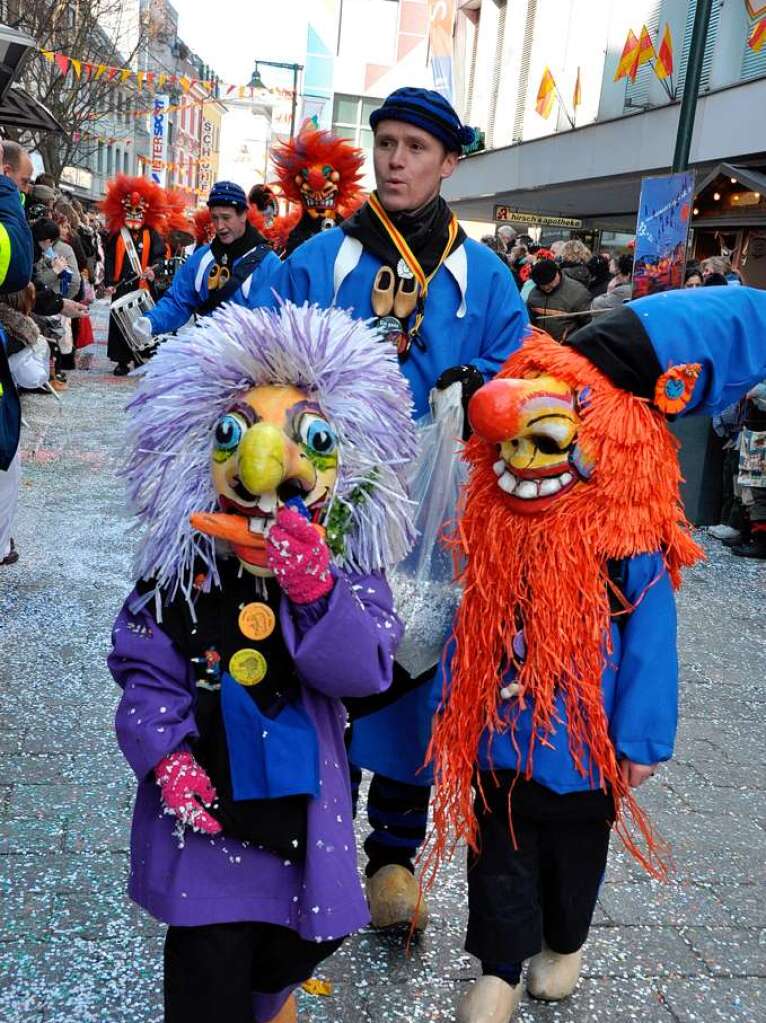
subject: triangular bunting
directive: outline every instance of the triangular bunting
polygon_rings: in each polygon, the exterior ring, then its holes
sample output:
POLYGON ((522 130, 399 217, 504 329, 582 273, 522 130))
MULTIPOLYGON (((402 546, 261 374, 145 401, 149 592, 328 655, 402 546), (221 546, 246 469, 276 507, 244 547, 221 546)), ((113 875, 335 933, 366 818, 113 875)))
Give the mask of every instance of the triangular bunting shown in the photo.
POLYGON ((54 60, 62 75, 67 75, 69 68, 69 58, 63 54, 59 53, 54 53, 54 60))
POLYGON ((82 68, 82 64, 80 60, 74 58, 70 58, 70 62, 71 66, 75 73, 78 79, 81 77, 82 68))

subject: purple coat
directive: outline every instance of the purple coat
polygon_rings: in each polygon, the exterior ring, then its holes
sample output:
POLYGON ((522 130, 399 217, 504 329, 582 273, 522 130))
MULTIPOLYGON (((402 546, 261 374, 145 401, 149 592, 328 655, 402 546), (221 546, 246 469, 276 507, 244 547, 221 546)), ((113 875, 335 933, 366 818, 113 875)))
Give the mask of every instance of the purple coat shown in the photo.
POLYGON ((338 573, 332 594, 310 605, 296 605, 282 596, 279 618, 286 645, 303 684, 301 703, 315 727, 319 745, 321 796, 309 801, 307 813, 307 850, 304 862, 293 862, 226 836, 211 837, 186 829, 182 847, 174 834, 175 818, 164 813, 152 769, 160 760, 197 735, 194 714, 194 678, 192 668, 146 610, 136 610, 138 599, 135 593, 126 602, 115 623, 109 667, 124 692, 115 717, 118 743, 139 780, 132 830, 129 892, 132 898, 155 917, 171 925, 201 925, 221 922, 258 921, 290 927, 306 940, 327 940, 342 937, 367 924, 369 916, 358 876, 344 735, 346 714, 339 697, 370 695, 384 691, 391 683, 394 652, 403 630, 393 611, 390 589, 382 575, 356 576, 338 573))

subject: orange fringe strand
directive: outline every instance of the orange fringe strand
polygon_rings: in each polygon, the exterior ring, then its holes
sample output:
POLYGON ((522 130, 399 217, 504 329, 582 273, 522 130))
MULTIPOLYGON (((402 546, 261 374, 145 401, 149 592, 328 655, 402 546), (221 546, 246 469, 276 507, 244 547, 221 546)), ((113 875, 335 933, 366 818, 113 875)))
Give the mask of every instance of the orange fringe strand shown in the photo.
POLYGON ((462 574, 464 594, 455 622, 450 688, 445 688, 428 755, 435 771, 434 827, 424 869, 432 884, 441 863, 461 838, 477 850, 477 822, 473 806, 478 746, 485 730, 492 737, 509 727, 501 720, 499 690, 505 666, 513 661, 512 638, 522 622, 528 655, 518 671, 519 699, 533 698, 533 737, 527 754, 526 777, 531 777, 536 744, 546 743, 556 729, 555 698, 562 692, 567 713, 569 750, 579 771, 586 777, 586 752, 591 753, 591 785, 611 789, 617 810, 616 830, 633 856, 654 876, 667 876, 664 851, 621 774, 602 701, 601 678, 611 652, 608 561, 661 550, 674 588, 679 585, 681 570, 703 556, 693 539, 680 502, 677 445, 662 416, 644 400, 618 389, 582 356, 536 330, 502 368, 500 377, 530 377, 545 373, 567 382, 577 393, 589 389, 578 440, 595 467, 591 481, 578 485, 540 516, 519 515, 508 505, 492 468, 498 449, 474 436, 464 447, 471 468, 464 510, 450 544, 468 560, 462 574))

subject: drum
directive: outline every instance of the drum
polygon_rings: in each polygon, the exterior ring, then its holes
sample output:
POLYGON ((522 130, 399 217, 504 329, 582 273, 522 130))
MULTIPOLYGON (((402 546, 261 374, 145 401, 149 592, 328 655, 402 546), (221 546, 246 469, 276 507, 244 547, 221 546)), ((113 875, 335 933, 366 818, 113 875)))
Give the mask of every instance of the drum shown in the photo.
POLYGON ((111 305, 111 313, 123 338, 133 354, 136 364, 142 364, 150 358, 157 346, 157 339, 145 337, 134 331, 133 324, 140 317, 144 316, 154 307, 155 303, 148 291, 141 288, 114 300, 111 305))

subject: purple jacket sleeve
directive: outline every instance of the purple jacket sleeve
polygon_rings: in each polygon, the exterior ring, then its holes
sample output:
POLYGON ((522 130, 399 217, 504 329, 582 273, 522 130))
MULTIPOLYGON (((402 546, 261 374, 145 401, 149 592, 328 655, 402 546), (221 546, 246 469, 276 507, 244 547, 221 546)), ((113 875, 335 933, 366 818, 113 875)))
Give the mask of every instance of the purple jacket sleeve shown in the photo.
POLYGON ((176 750, 185 748, 185 739, 197 736, 197 730, 193 715, 193 690, 190 666, 146 610, 134 613, 129 609, 136 597, 132 594, 118 616, 113 629, 113 649, 108 658, 108 666, 123 693, 116 714, 116 730, 119 746, 139 780, 144 779, 162 758, 176 750))
POLYGON ((337 572, 335 585, 329 596, 308 605, 297 605, 283 597, 280 616, 285 642, 303 682, 327 696, 335 698, 367 696, 385 691, 391 684, 395 651, 401 639, 403 628, 393 609, 393 599, 387 582, 382 574, 358 575, 337 572))

